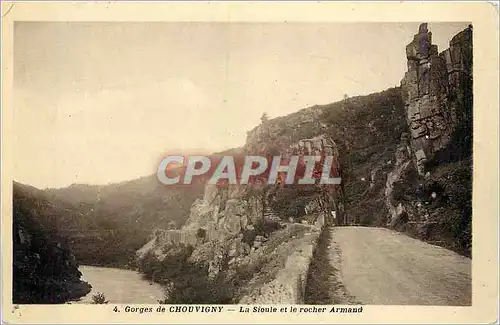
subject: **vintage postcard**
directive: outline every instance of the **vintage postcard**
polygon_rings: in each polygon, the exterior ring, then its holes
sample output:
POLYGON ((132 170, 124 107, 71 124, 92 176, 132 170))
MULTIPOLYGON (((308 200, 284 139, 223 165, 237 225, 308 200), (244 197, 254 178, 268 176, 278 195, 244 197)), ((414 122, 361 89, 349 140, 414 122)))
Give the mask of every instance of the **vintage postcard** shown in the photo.
POLYGON ((498 320, 498 122, 499 112, 498 7, 486 2, 309 2, 2 2, 2 321, 9 323, 490 323, 498 320))

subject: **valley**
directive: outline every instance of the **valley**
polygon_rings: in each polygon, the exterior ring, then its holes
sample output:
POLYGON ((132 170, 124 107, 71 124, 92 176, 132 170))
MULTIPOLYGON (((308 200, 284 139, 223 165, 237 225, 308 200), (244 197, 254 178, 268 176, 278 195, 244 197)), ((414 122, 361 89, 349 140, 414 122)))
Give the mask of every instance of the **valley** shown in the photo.
POLYGON ((338 304, 471 305, 472 207, 472 25, 454 36, 445 50, 438 52, 426 24, 422 24, 411 42, 405 46, 408 69, 398 86, 365 96, 352 96, 331 104, 310 106, 289 115, 267 119, 248 132, 244 147, 229 150, 224 154, 251 155, 262 153, 279 154, 286 158, 295 155, 328 155, 334 157, 341 183, 299 185, 254 183, 218 185, 199 183, 188 186, 165 186, 153 175, 106 186, 78 184, 56 189, 40 189, 14 182, 14 302, 19 303, 62 303, 83 298, 77 303, 93 303, 93 294, 102 293, 109 302, 123 303, 214 304, 338 304))

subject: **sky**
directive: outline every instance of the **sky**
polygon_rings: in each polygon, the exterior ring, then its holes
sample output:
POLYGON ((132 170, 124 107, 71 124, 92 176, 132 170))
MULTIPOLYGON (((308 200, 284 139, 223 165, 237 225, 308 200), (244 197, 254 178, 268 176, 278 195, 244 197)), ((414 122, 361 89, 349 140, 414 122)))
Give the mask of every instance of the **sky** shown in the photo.
MULTIPOLYGON (((129 180, 155 173, 160 160, 168 153, 208 153, 241 146, 245 143, 246 133, 260 123, 260 117, 266 111, 271 118, 285 115, 316 104, 325 104, 341 100, 343 96, 366 95, 399 85, 406 69, 405 47, 418 31, 418 23, 239 23, 55 22, 15 22, 14 38, 14 180, 40 188, 63 187, 74 183, 105 184, 129 180)), ((433 41, 441 51, 447 48, 449 40, 469 24, 465 23, 429 23, 433 41)))

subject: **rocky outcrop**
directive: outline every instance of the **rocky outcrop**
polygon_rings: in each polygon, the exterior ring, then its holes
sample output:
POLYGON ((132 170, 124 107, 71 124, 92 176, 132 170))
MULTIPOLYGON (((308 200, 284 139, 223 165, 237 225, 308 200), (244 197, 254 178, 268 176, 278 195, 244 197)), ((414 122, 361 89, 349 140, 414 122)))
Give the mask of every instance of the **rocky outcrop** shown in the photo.
MULTIPOLYGON (((308 220, 295 220, 306 224, 290 222, 284 212, 275 208, 276 198, 283 188, 284 184, 270 185, 260 182, 256 182, 248 185, 206 185, 203 198, 195 201, 191 208, 190 215, 185 225, 180 229, 171 230, 159 229, 153 232, 149 242, 137 252, 140 263, 150 258, 151 252, 160 262, 176 251, 175 247, 193 247, 187 262, 206 268, 207 281, 215 283, 224 279, 238 283, 234 298, 243 297, 242 301, 268 302, 277 301, 295 303, 300 302, 303 294, 306 275, 316 238, 327 219, 327 213, 331 210, 342 209, 342 205, 335 204, 340 189, 335 185, 312 185, 311 192, 316 195, 309 197, 302 197, 310 208, 308 220), (262 272, 258 270, 270 268, 273 272, 262 272), (276 268, 279 260, 280 268, 276 268)), ((281 149, 279 152, 284 160, 291 155, 333 155, 335 159, 332 175, 339 174, 338 148, 332 140, 323 135, 312 138, 305 138, 281 149)), ((267 145, 254 144, 249 139, 249 147, 263 149, 265 153, 269 153, 267 145)), ((295 204, 294 200, 287 199, 283 202, 288 206, 295 204)))
MULTIPOLYGON (((286 216, 279 216, 270 209, 268 200, 271 193, 275 195, 280 190, 280 186, 267 185, 262 183, 255 183, 247 185, 231 185, 223 186, 206 184, 203 198, 195 201, 191 208, 190 215, 185 225, 180 229, 165 230, 161 229, 154 231, 149 242, 137 252, 140 258, 148 252, 153 250, 160 260, 163 256, 163 246, 171 244, 182 244, 197 247, 209 242, 225 243, 229 241, 235 245, 235 240, 240 239, 244 233, 254 230, 267 220, 275 221, 276 217, 286 220, 286 216)), ((292 155, 313 155, 317 156, 332 155, 335 159, 331 175, 340 175, 339 153, 335 142, 324 135, 320 135, 313 138, 300 140, 282 151, 282 158, 286 159, 292 155)), ((316 185, 313 192, 324 192, 323 196, 310 198, 308 214, 324 212, 328 209, 333 210, 342 209, 342 204, 336 204, 336 198, 339 194, 339 187, 335 185, 322 186, 316 185)), ((258 240, 259 236, 254 239, 258 240)))
POLYGON ((232 185, 220 187, 213 185, 206 185, 203 199, 197 199, 192 206, 190 215, 185 225, 181 229, 165 230, 159 229, 154 232, 149 242, 137 252, 140 258, 149 251, 153 251, 161 260, 163 247, 172 244, 180 244, 198 247, 210 242, 214 242, 222 244, 241 237, 244 232, 252 230, 263 222, 263 200, 264 190, 259 184, 247 186, 232 185))
MULTIPOLYGON (((342 185, 322 185, 317 182, 316 184, 296 186, 280 186, 271 193, 271 200, 270 205, 286 219, 297 221, 307 219, 307 222, 314 224, 318 215, 322 215, 330 223, 334 222, 341 224, 345 222, 340 218, 345 216, 344 211, 344 195, 342 185)), ((311 138, 304 138, 299 140, 288 147, 282 154, 286 159, 292 155, 307 156, 314 156, 319 158, 323 156, 333 156, 333 165, 330 171, 330 177, 342 177, 342 166, 341 166, 339 149, 336 143, 324 133, 311 138)))
POLYGON ((406 48, 408 63, 408 69, 401 83, 409 132, 409 137, 403 136, 400 144, 397 148, 395 163, 392 170, 388 172, 385 190, 385 199, 389 214, 387 226, 406 232, 429 242, 450 248, 464 255, 471 255, 471 198, 472 124, 472 27, 470 26, 452 38, 449 48, 439 53, 437 47, 432 44, 432 34, 427 28, 427 24, 421 24, 418 33, 406 48))
POLYGON ((281 256, 285 256, 284 262, 281 268, 269 279, 263 283, 258 278, 252 280, 249 284, 249 289, 237 303, 242 304, 304 304, 304 299, 305 287, 309 265, 319 236, 319 232, 316 228, 311 231, 307 232, 303 235, 295 238, 278 248, 281 256))
POLYGON ((333 173, 343 178, 342 186, 310 184, 306 186, 270 185, 254 183, 249 186, 205 186, 203 198, 194 201, 186 224, 178 230, 157 230, 147 244, 137 253, 141 257, 152 251, 161 261, 169 245, 187 245, 194 247, 188 262, 203 266, 203 271, 214 284, 222 278, 237 286, 234 297, 243 297, 237 303, 300 303, 304 279, 319 230, 325 225, 356 224, 386 226, 409 232, 423 239, 449 237, 451 241, 456 239, 429 225, 438 224, 435 219, 444 212, 436 208, 435 203, 445 201, 439 189, 441 177, 433 184, 425 182, 434 179, 432 167, 467 155, 470 131, 471 97, 471 28, 453 38, 448 49, 441 53, 432 45, 431 34, 424 23, 411 44, 407 46, 408 71, 402 81, 401 88, 394 88, 375 94, 350 98, 334 104, 310 107, 290 115, 269 120, 263 119, 262 124, 248 132, 243 154, 280 155, 285 159, 291 155, 331 155, 335 156, 333 173))
POLYGON ((78 269, 78 264, 66 241, 59 235, 57 227, 47 219, 50 214, 54 213, 50 204, 44 200, 43 195, 39 190, 19 184, 14 183, 13 191, 13 304, 34 304, 63 303, 67 301, 77 299, 89 293, 91 288, 89 284, 81 280, 81 273, 78 269))
MULTIPOLYGON (((325 156, 333 156, 333 165, 330 173, 331 177, 342 177, 342 167, 340 161, 340 155, 338 147, 334 140, 323 134, 317 136, 309 139, 302 139, 288 149, 287 153, 291 155, 308 156, 314 156, 318 157, 325 156)), ((343 215, 344 211, 342 185, 317 185, 315 191, 321 195, 315 197, 308 202, 304 209, 305 214, 312 214, 316 213, 330 215, 334 211, 336 215, 343 215)))
POLYGON ((247 133, 247 138, 245 148, 249 153, 268 153, 273 154, 278 153, 282 153, 285 148, 297 143, 301 140, 316 136, 324 133, 327 125, 321 122, 321 118, 325 111, 318 106, 312 106, 286 116, 278 117, 264 122, 247 133), (287 129, 287 133, 282 131, 287 129))
POLYGON ((419 174, 424 175, 426 164, 436 159, 444 160, 459 156, 470 150, 472 133, 472 30, 471 26, 455 36, 450 42, 450 47, 439 54, 437 46, 432 44, 432 34, 427 28, 427 24, 421 24, 418 32, 411 43, 406 46, 406 53, 408 64, 408 70, 401 82, 402 92, 405 103, 407 119, 411 135, 411 146, 414 160, 419 174), (460 144, 454 143, 454 139, 461 130, 466 137, 460 144))
POLYGON ((322 133, 335 140, 339 151, 342 164, 343 194, 339 203, 343 203, 344 216, 337 216, 340 224, 358 224, 366 226, 376 225, 380 226, 385 225, 387 212, 384 194, 387 173, 391 170, 394 162, 394 156, 402 133, 407 131, 404 106, 401 96, 401 88, 392 88, 387 90, 369 95, 352 97, 345 100, 324 106, 325 113, 321 120, 328 125, 327 131, 322 133))
MULTIPOLYGON (((321 134, 312 138, 301 139, 296 143, 292 145, 288 148, 287 153, 290 154, 308 156, 332 156, 335 158, 334 165, 338 168, 340 168, 339 155, 338 146, 332 139, 328 137, 324 134, 321 134)), ((339 173, 339 170, 336 171, 339 173)))
POLYGON ((408 215, 402 203, 397 201, 394 194, 394 189, 395 183, 403 178, 407 169, 413 168, 411 158, 411 149, 404 136, 403 138, 401 146, 397 149, 395 162, 393 170, 387 174, 387 181, 385 191, 386 204, 389 212, 389 217, 387 222, 389 226, 394 227, 404 217, 408 215))

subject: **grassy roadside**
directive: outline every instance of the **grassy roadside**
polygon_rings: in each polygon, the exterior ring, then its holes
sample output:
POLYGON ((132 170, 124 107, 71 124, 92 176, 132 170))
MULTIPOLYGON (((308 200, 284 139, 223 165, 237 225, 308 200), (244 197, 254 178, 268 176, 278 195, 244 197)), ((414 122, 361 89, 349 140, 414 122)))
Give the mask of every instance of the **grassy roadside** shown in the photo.
POLYGON ((319 237, 317 245, 313 253, 313 257, 310 264, 306 283, 306 287, 304 299, 305 304, 357 304, 354 298, 348 295, 340 279, 340 260, 339 253, 333 243, 333 227, 324 226, 319 237))

